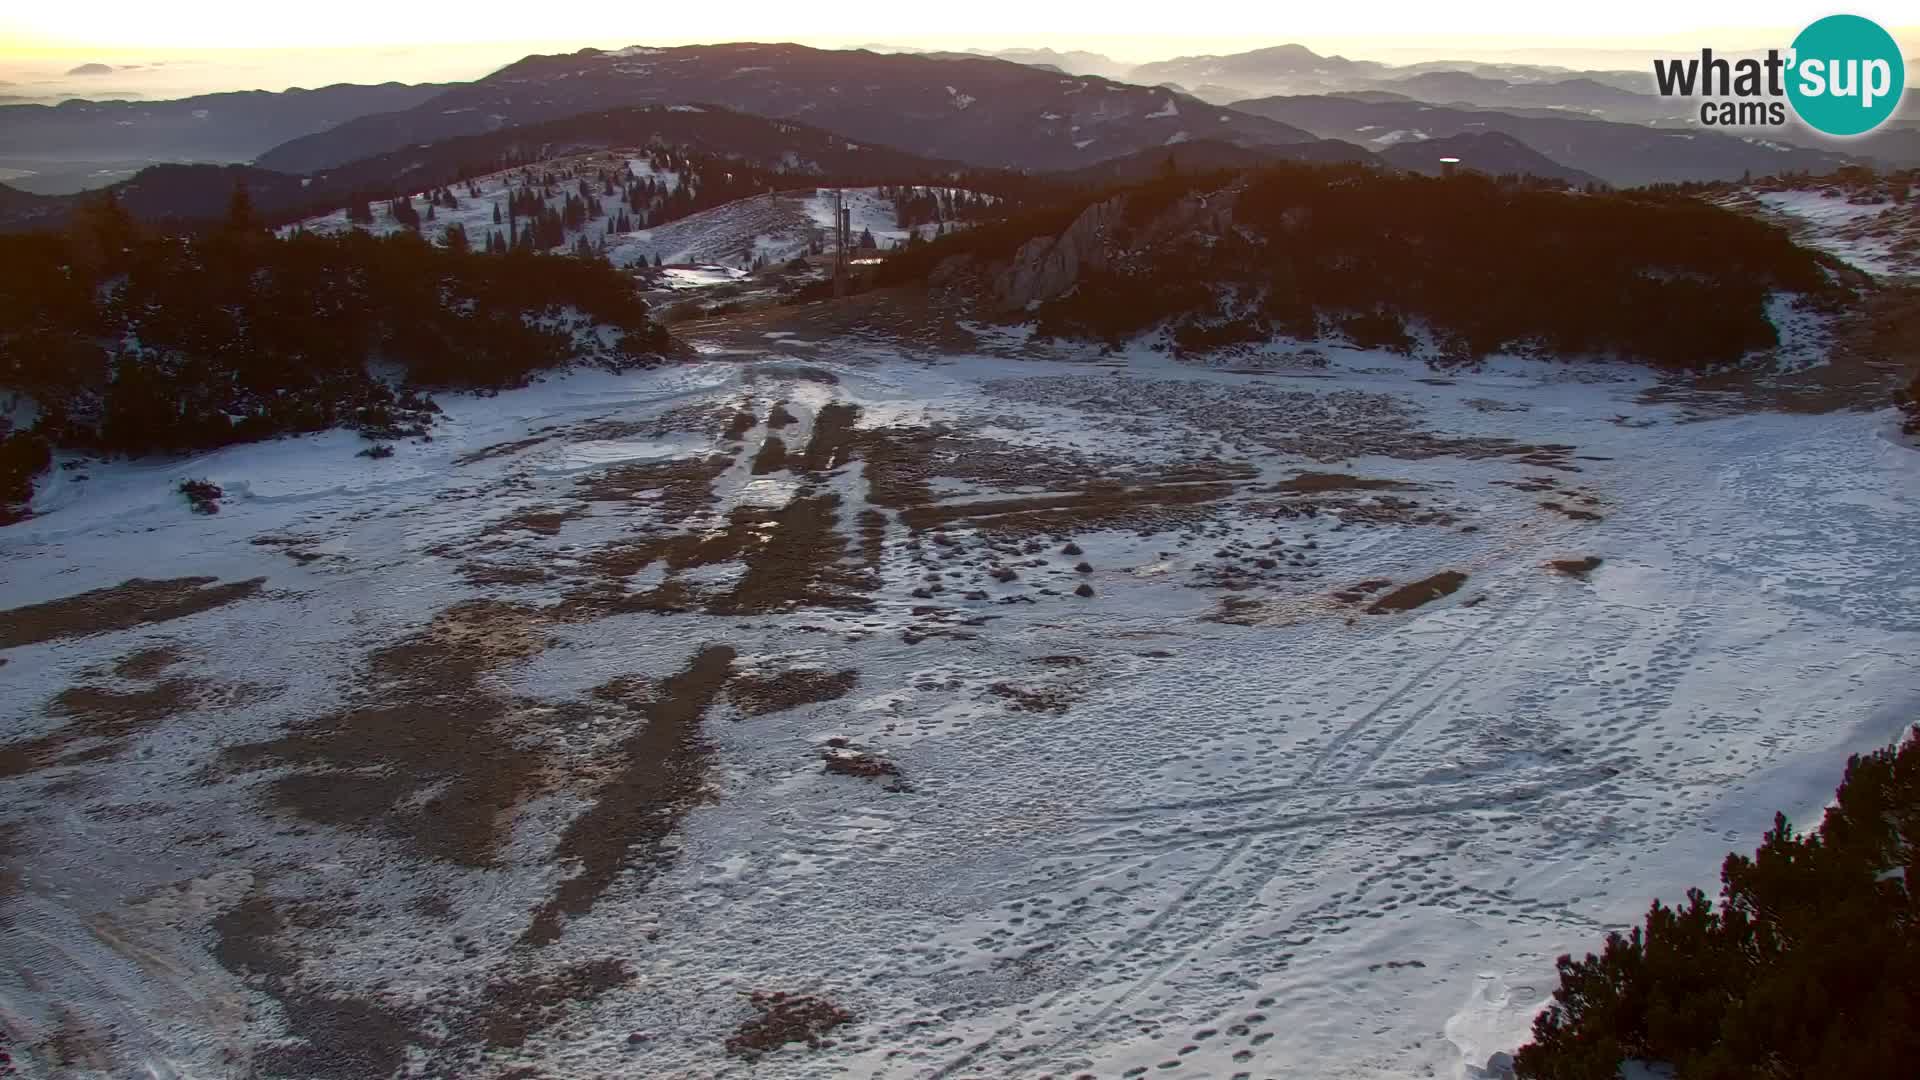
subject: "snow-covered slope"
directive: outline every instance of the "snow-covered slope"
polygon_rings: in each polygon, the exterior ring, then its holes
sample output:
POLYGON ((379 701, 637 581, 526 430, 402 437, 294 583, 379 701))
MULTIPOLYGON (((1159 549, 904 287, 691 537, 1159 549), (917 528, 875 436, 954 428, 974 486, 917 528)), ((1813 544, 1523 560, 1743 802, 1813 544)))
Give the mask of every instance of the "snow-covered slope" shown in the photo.
MULTIPOLYGON (((659 259, 662 263, 750 269, 760 262, 778 263, 832 246, 833 191, 802 188, 739 199, 650 228, 640 227, 623 232, 609 228, 609 221, 625 204, 610 196, 605 203, 609 214, 588 217, 580 228, 566 230, 566 240, 551 250, 567 251, 582 237, 617 266, 636 266, 659 259)), ((460 225, 474 245, 483 247, 489 230, 507 237, 507 205, 514 192, 530 190, 517 167, 474 178, 479 197, 469 196, 466 184, 455 187, 459 208, 436 207, 433 220, 420 222, 421 234, 440 243, 451 226, 460 225)), ((911 230, 899 227, 892 202, 878 187, 844 189, 854 242, 867 232, 881 249, 904 243, 912 230, 926 240, 938 232, 938 224, 922 224, 911 230)), ((685 180, 683 172, 655 168, 646 156, 618 151, 561 157, 532 167, 534 173, 572 171, 589 177, 606 168, 658 184, 666 192, 676 191, 685 180)), ((298 228, 324 235, 358 227, 382 236, 410 228, 383 203, 372 203, 373 222, 355 225, 344 209, 300 221, 282 232, 298 228)), ((569 179, 544 204, 558 211, 576 184, 569 179)), ((424 214, 424 194, 413 194, 417 212, 424 214)))
MULTIPOLYGON (((704 264, 749 269, 759 260, 772 265, 819 250, 832 250, 833 192, 821 189, 812 191, 780 192, 737 201, 654 228, 608 238, 608 257, 617 265, 635 265, 658 256, 667 264, 704 264)), ((911 230, 929 240, 939 227, 929 223, 910 230, 899 228, 892 203, 876 188, 844 189, 845 206, 851 210, 852 241, 859 244, 863 231, 873 237, 877 248, 889 248, 905 242, 911 230)))
MULTIPOLYGON (((537 193, 543 206, 558 211, 564 207, 568 194, 576 194, 579 177, 595 178, 603 169, 624 178, 656 184, 662 195, 678 191, 687 180, 684 170, 657 168, 644 152, 615 150, 569 155, 481 175, 450 188, 459 204, 458 208, 434 207, 432 220, 425 220, 427 192, 411 193, 423 237, 444 244, 446 232, 456 225, 465 230, 473 246, 483 247, 490 231, 506 239, 509 232, 509 202, 516 193, 537 193), (546 195, 538 180, 547 174, 570 177, 556 184, 552 195, 546 195)), ((323 235, 359 228, 377 235, 388 235, 414 227, 396 217, 386 202, 374 201, 368 205, 373 221, 361 223, 350 222, 347 208, 302 220, 279 230, 284 234, 298 228, 323 235)), ((632 235, 609 230, 610 218, 627 206, 617 196, 607 195, 604 204, 605 214, 589 216, 580 228, 567 228, 564 243, 550 246, 552 250, 568 250, 583 235, 592 246, 632 235)), ((645 211, 628 215, 644 223, 645 211)), ((524 213, 517 222, 520 228, 527 226, 524 213)), ((599 193, 598 183, 588 185, 599 193)))
POLYGON ((450 398, 436 438, 374 462, 338 433, 163 461, 58 468, 33 520, 0 531, 0 678, 7 688, 1 768, 0 1023, 24 1076, 507 1074, 519 1067, 570 1077, 1460 1076, 1521 1040, 1564 951, 1585 949, 1753 842, 1777 808, 1805 821, 1823 805, 1847 753, 1885 742, 1911 718, 1920 635, 1920 474, 1883 415, 1741 415, 1703 421, 1642 399, 1628 370, 1512 364, 1442 380, 1387 356, 1330 350, 1332 365, 1251 374, 1181 368, 1151 354, 1020 360, 1021 345, 920 363, 876 347, 769 332, 763 352, 619 377, 584 372, 488 399, 450 398), (833 1027, 822 1045, 765 1046, 752 992, 802 994, 833 1027), (181 478, 207 478, 227 493, 218 515, 194 516, 174 490, 181 478))
POLYGON ((1863 195, 1844 184, 1814 182, 1812 186, 1786 190, 1776 186, 1741 188, 1716 200, 1721 204, 1786 224, 1799 243, 1828 253, 1879 278, 1920 278, 1920 200, 1920 195, 1897 203, 1881 193, 1863 195))

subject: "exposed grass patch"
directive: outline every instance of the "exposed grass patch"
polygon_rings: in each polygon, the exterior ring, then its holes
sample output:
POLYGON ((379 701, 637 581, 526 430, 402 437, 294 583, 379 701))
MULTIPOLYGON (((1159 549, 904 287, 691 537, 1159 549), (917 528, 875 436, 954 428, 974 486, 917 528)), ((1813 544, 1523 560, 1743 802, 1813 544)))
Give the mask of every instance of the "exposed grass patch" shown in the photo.
POLYGON ((552 434, 537 434, 523 439, 495 444, 472 451, 455 458, 453 463, 457 466, 464 466, 518 453, 542 444, 554 438, 552 434))
POLYGON ((722 438, 731 441, 739 441, 758 424, 756 416, 750 412, 742 410, 733 414, 722 434, 722 438))
POLYGON ((465 1022, 478 1027, 487 1046, 508 1049, 522 1047, 531 1036, 564 1020, 577 1003, 590 1002, 611 989, 631 981, 634 975, 623 961, 608 958, 575 963, 550 976, 527 974, 493 980, 488 984, 472 1017, 465 1022))
POLYGON ((599 897, 636 861, 634 857, 653 858, 689 808, 702 796, 710 747, 701 730, 708 707, 733 675, 734 649, 719 644, 702 647, 683 671, 661 681, 652 700, 640 707, 647 720, 644 727, 621 744, 621 770, 595 794, 595 802, 564 829, 554 852, 555 861, 576 863, 578 870, 559 884, 550 898, 536 912, 521 941, 541 947, 559 938, 566 919, 590 913, 599 897))
POLYGON ((798 469, 818 473, 830 471, 845 463, 851 457, 856 440, 855 426, 860 411, 857 406, 836 402, 822 407, 816 415, 810 439, 800 459, 798 469))
POLYGON ((583 505, 562 508, 534 507, 522 510, 492 523, 481 530, 479 535, 490 535, 518 531, 527 531, 546 536, 556 536, 566 522, 587 517, 587 508, 583 505))
MULTIPOLYGON (((46 705, 46 715, 65 721, 62 726, 39 736, 0 744, 0 777, 21 775, 56 765, 75 764, 109 759, 124 751, 126 741, 198 706, 212 689, 191 678, 175 677, 134 689, 81 684, 63 689, 46 705), (68 750, 83 743, 93 743, 71 754, 68 750)), ((149 682, 181 658, 172 647, 155 647, 130 654, 115 662, 112 671, 120 678, 135 682, 149 682)))
POLYGON ((752 475, 764 475, 783 470, 787 463, 787 453, 784 441, 778 435, 769 435, 764 441, 756 454, 751 467, 752 475))
POLYGON ((490 866, 502 835, 502 817, 533 788, 540 759, 517 744, 506 723, 515 703, 481 686, 482 676, 500 665, 534 655, 546 647, 537 612, 523 607, 483 599, 445 609, 425 630, 368 654, 344 710, 316 718, 279 739, 227 748, 222 757, 231 766, 244 768, 289 765, 295 770, 270 784, 275 800, 306 819, 350 830, 398 836, 430 856, 469 866, 490 866))
POLYGON ((292 1042, 257 1046, 252 1064, 261 1076, 298 1077, 304 1080, 362 1080, 367 1077, 394 1075, 405 1063, 409 1048, 429 1041, 417 1030, 418 1012, 394 1002, 331 994, 312 989, 298 980, 299 963, 282 938, 288 927, 283 911, 272 898, 257 890, 244 901, 213 919, 214 957, 226 969, 280 1001, 292 1042))
POLYGON ((98 589, 57 600, 0 611, 0 649, 124 630, 186 617, 256 595, 267 579, 257 578, 206 588, 218 579, 211 577, 186 577, 166 580, 131 579, 116 586, 98 589))
POLYGON ((1333 473, 1314 472, 1308 471, 1272 485, 1273 491, 1309 494, 1343 491, 1403 490, 1419 487, 1406 482, 1333 473))
POLYGON ((1467 574, 1454 571, 1444 571, 1427 578, 1404 586, 1378 598, 1365 609, 1369 614, 1385 614, 1409 611, 1456 592, 1469 579, 1467 574))
POLYGON ((1587 522, 1598 522, 1604 520, 1602 515, 1589 511, 1567 506, 1557 501, 1547 500, 1539 503, 1540 507, 1562 515, 1572 520, 1587 522))
POLYGON ((899 512, 899 521, 914 530, 938 528, 961 520, 987 531, 1018 534, 1088 531, 1119 527, 1166 528, 1190 519, 1180 511, 1225 498, 1235 493, 1232 483, 1198 483, 1132 488, 1102 488, 1061 495, 914 506, 899 512))
POLYGON ((146 648, 126 655, 115 661, 111 670, 116 677, 131 680, 147 680, 155 677, 168 668, 182 661, 185 656, 176 646, 165 645, 146 648))
POLYGON ((1080 695, 1060 686, 1028 687, 1009 682, 1000 682, 989 685, 987 689, 990 694, 1005 699, 1014 710, 1025 712, 1042 712, 1057 715, 1064 713, 1080 695))
POLYGON ((770 675, 743 673, 735 676, 727 688, 728 699, 747 715, 760 715, 838 699, 846 695, 857 684, 858 676, 854 669, 831 672, 816 670, 794 669, 770 675))
POLYGON ((1597 569, 1604 561, 1595 555, 1576 559, 1553 560, 1547 565, 1561 574, 1585 580, 1593 569, 1597 569))
POLYGON ((627 503, 649 498, 664 515, 677 518, 691 515, 710 507, 714 500, 712 482, 731 465, 732 457, 715 454, 704 458, 620 465, 580 479, 576 485, 583 497, 593 501, 627 503))
POLYGON ((743 1023, 725 1043, 729 1055, 752 1060, 791 1043, 803 1043, 815 1049, 825 1045, 824 1036, 833 1029, 854 1020, 851 1013, 826 999, 807 995, 757 991, 749 995, 749 1002, 758 1014, 743 1023))

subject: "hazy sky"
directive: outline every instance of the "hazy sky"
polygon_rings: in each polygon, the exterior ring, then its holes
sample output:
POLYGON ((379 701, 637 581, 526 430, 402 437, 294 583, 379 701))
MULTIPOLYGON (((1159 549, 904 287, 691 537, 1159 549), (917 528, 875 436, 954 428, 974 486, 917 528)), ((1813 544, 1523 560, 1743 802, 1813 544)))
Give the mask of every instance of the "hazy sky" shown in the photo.
MULTIPOLYGON (((1400 61, 1430 58, 1552 58, 1536 50, 1557 49, 1567 66, 1642 66, 1638 51, 1784 46, 1802 25, 1835 9, 1787 0, 1748 0, 1730 14, 1707 15, 1700 6, 1664 0, 1610 0, 1595 4, 1518 3, 1436 4, 1429 0, 1361 0, 1315 4, 1217 2, 1190 6, 1159 0, 969 0, 914 4, 890 0, 838 0, 820 4, 732 0, 725 4, 579 0, 548 9, 519 0, 465 0, 419 4, 374 0, 334 0, 318 6, 264 3, 259 0, 92 0, 86 3, 8 0, 0 14, 0 84, 0 95, 105 94, 118 91, 154 98, 218 89, 271 89, 345 81, 434 81, 475 77, 528 53, 638 44, 788 40, 834 48, 870 44, 949 49, 1021 46, 1088 49, 1133 62, 1189 53, 1226 53, 1293 41, 1348 56, 1400 61), (68 77, 67 70, 84 62, 134 68, 107 75, 68 77)), ((1872 3, 1847 8, 1894 28, 1909 50, 1920 54, 1920 29, 1909 5, 1872 3)))

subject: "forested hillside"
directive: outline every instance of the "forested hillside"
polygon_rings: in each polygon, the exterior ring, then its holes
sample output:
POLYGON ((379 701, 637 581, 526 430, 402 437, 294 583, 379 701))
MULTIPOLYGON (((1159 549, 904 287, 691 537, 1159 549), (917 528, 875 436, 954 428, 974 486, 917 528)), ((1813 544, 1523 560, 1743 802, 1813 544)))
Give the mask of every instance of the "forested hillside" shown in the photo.
MULTIPOLYGON (((769 119, 705 104, 604 109, 550 121, 409 147, 364 158, 307 176, 248 166, 157 164, 108 189, 135 219, 151 222, 189 222, 219 218, 235 183, 247 184, 256 212, 269 223, 282 224, 365 202, 376 203, 462 185, 489 175, 530 167, 539 174, 564 170, 542 165, 597 152, 619 151, 691 182, 690 198, 667 210, 676 217, 751 194, 823 184, 862 186, 889 183, 956 182, 982 190, 1016 189, 1031 183, 1017 174, 966 168, 954 162, 920 157, 875 144, 863 143, 798 121, 769 119)), ((51 198, 0 188, 0 231, 55 228, 74 210, 100 198, 97 193, 51 198)))
POLYGON ((30 404, 6 450, 16 502, 23 471, 38 471, 47 444, 129 454, 190 450, 345 425, 379 438, 419 431, 434 410, 422 390, 515 386, 537 371, 582 361, 621 368, 657 362, 671 344, 627 278, 599 261, 515 252, 491 257, 428 243, 410 230, 383 238, 356 231, 333 237, 303 234, 277 239, 260 227, 241 191, 223 227, 198 235, 145 231, 111 201, 89 209, 69 231, 0 238, 0 390, 30 404))
POLYGON ((1471 361, 1500 351, 1563 357, 1619 357, 1687 370, 1732 361, 1777 342, 1767 305, 1777 292, 1818 307, 1841 303, 1856 278, 1834 259, 1795 246, 1784 230, 1675 193, 1589 194, 1547 189, 1537 182, 1466 175, 1440 179, 1347 166, 1286 166, 1251 171, 1172 175, 1142 185, 1090 194, 926 245, 882 270, 885 281, 924 278, 951 256, 971 256, 998 272, 1002 302, 1034 307, 1041 332, 1117 342, 1164 326, 1175 348, 1198 349, 1285 336, 1343 338, 1358 346, 1423 352, 1439 362, 1471 361), (1078 267, 1071 281, 1048 273, 1053 264, 1078 267))

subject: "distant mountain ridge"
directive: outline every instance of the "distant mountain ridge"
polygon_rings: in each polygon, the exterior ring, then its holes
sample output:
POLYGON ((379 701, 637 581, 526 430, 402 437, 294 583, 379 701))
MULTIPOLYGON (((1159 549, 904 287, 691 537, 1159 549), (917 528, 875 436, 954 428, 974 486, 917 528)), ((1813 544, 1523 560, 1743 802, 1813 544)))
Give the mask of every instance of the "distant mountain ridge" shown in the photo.
POLYGON ((1379 152, 1379 157, 1393 166, 1426 175, 1440 175, 1446 171, 1444 158, 1456 159, 1456 168, 1495 176, 1522 175, 1562 181, 1574 187, 1583 188, 1590 184, 1601 185, 1606 181, 1590 173, 1564 166, 1508 134, 1491 131, 1476 133, 1464 133, 1437 138, 1399 142, 1379 152))
POLYGON ((1410 100, 1361 100, 1351 96, 1300 96, 1237 101, 1234 108, 1294 124, 1327 138, 1345 139, 1378 151, 1405 142, 1467 134, 1501 132, 1563 166, 1594 175, 1615 186, 1626 187, 1658 182, 1734 180, 1749 172, 1759 176, 1787 171, 1827 172, 1856 160, 1850 155, 1701 130, 1663 128, 1553 115, 1518 115, 1502 111, 1448 108, 1410 100))
POLYGON ((856 139, 876 142, 918 155, 988 166, 1034 169, 1068 169, 1152 146, 1205 136, 1254 146, 1311 142, 1315 136, 1281 122, 1232 112, 1171 91, 1116 83, 1094 76, 1069 76, 1001 60, 821 50, 797 45, 740 44, 655 49, 642 47, 526 58, 476 82, 457 86, 409 109, 369 116, 283 144, 258 159, 258 165, 303 174, 405 146, 618 106, 699 100, 769 117, 799 119, 856 139))
MULTIPOLYGON (((661 146, 739 164, 739 171, 777 184, 779 176, 793 176, 792 187, 816 177, 898 183, 939 179, 962 169, 960 163, 922 158, 882 146, 858 143, 811 125, 732 112, 714 105, 680 105, 604 110, 543 123, 394 150, 306 177, 245 165, 164 165, 151 167, 108 189, 137 220, 190 221, 221 217, 236 184, 245 184, 256 212, 270 221, 339 208, 356 198, 379 200, 457 183, 460 179, 510 166, 593 149, 661 146)), ((37 196, 0 186, 0 229, 36 227, 53 223, 97 192, 61 197, 37 196)))
MULTIPOLYGON (((1373 89, 1396 90, 1394 83, 1427 83, 1439 92, 1458 95, 1462 89, 1474 88, 1482 97, 1518 87, 1545 87, 1573 83, 1562 97, 1543 89, 1524 94, 1531 104, 1568 108, 1580 108, 1580 99, 1594 97, 1595 87, 1655 100, 1649 73, 1625 71, 1579 71, 1542 65, 1439 60, 1400 65, 1319 54, 1297 43, 1233 54, 1185 56, 1136 66, 1126 75, 1131 81, 1145 83, 1175 82, 1198 90, 1241 91, 1232 98, 1198 94, 1219 104, 1238 98, 1339 93, 1373 89)), ((1608 97, 1617 106, 1631 99, 1608 97)), ((1457 97, 1479 103, 1479 97, 1457 97)))
POLYGON ((338 84, 311 90, 293 89, 284 92, 248 91, 202 95, 166 101, 72 100, 56 105, 0 105, 0 158, 64 160, 153 158, 182 160, 247 161, 285 141, 335 126, 366 114, 410 108, 448 89, 446 84, 405 84, 392 82, 375 85, 338 84))
POLYGON ((1349 88, 1358 80, 1378 77, 1393 69, 1388 65, 1371 61, 1355 61, 1339 56, 1323 56, 1300 44, 1286 44, 1234 54, 1189 56, 1140 65, 1130 72, 1130 79, 1154 83, 1173 81, 1187 86, 1211 83, 1260 89, 1278 80, 1293 86, 1324 89, 1349 88))

